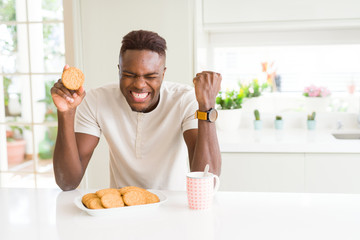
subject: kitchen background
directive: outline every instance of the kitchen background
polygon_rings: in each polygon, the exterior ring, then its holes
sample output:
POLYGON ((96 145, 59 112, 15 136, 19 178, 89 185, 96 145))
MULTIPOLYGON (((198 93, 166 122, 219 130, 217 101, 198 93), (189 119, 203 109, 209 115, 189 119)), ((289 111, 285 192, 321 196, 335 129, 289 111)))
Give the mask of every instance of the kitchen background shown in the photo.
MULTIPOLYGON (((223 74, 222 95, 233 94, 233 99, 241 109, 224 110, 220 112, 218 127, 223 160, 223 169, 221 177, 223 190, 255 191, 320 192, 360 192, 360 180, 356 170, 360 168, 360 155, 359 140, 341 140, 334 137, 333 133, 359 133, 360 41, 360 2, 356 0, 307 0, 297 1, 275 0, 271 1, 257 0, 178 0, 128 1, 108 0, 104 1, 86 0, 0 0, 0 95, 0 138, 0 187, 56 187, 52 171, 52 154, 56 133, 56 112, 48 90, 60 76, 65 63, 82 69, 86 75, 85 88, 89 89, 111 82, 118 81, 118 56, 122 37, 131 30, 144 29, 156 31, 168 41, 166 81, 180 82, 191 85, 193 76, 199 71, 208 70, 218 71, 223 74), (259 130, 254 130, 253 121, 256 108, 260 113, 263 127, 259 130), (307 116, 316 112, 316 130, 307 130, 307 116), (274 121, 277 115, 283 119, 283 129, 276 130, 274 121), (238 111, 237 117, 229 116, 232 121, 223 123, 221 117, 238 111)), ((107 142, 102 138, 80 187, 105 188, 109 183, 107 142)), ((222 99, 234 108, 230 97, 222 99)))

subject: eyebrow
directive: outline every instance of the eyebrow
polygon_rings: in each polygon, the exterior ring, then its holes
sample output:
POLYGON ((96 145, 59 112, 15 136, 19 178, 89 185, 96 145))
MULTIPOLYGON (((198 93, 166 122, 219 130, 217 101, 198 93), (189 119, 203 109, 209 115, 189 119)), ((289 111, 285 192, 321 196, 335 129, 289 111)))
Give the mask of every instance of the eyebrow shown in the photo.
MULTIPOLYGON (((157 72, 151 72, 153 73, 148 73, 143 75, 143 76, 158 75, 160 74, 157 72)), ((124 73, 125 73, 138 76, 138 74, 125 70, 121 71, 124 73)))

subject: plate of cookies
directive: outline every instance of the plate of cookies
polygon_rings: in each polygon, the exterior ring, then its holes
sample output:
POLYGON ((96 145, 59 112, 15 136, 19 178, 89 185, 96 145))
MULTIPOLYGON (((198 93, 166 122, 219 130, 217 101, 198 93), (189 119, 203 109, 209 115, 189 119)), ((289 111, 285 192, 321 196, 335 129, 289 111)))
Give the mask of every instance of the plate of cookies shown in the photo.
POLYGON ((156 207, 167 201, 166 196, 161 192, 157 190, 145 189, 139 187, 133 186, 129 186, 118 189, 114 188, 101 189, 95 192, 85 194, 85 195, 75 198, 74 202, 77 207, 82 210, 93 216, 113 215, 117 213, 121 214, 127 211, 133 211, 137 209, 152 208, 156 207))

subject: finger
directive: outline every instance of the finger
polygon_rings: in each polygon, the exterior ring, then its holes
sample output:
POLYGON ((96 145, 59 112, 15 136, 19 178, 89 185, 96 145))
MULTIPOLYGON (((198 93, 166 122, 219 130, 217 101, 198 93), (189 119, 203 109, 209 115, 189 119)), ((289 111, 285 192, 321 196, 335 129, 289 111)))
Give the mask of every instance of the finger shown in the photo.
POLYGON ((76 94, 81 96, 85 91, 82 85, 78 90, 75 91, 76 94))
POLYGON ((71 67, 67 64, 66 64, 63 69, 63 71, 71 67))
MULTIPOLYGON (((63 72, 67 69, 71 67, 67 64, 66 64, 63 69, 63 72)), ((61 77, 58 82, 60 81, 61 83, 62 81, 61 77)))
POLYGON ((212 71, 204 71, 201 73, 208 74, 216 74, 216 75, 220 74, 220 73, 212 71))
POLYGON ((73 99, 73 93, 75 92, 68 89, 64 86, 63 85, 61 82, 57 82, 54 86, 53 88, 56 89, 60 90, 63 93, 58 95, 65 97, 63 98, 65 98, 69 101, 71 99, 73 99))
POLYGON ((213 76, 220 77, 221 75, 221 74, 216 72, 210 71, 204 71, 200 73, 197 73, 196 76, 198 77, 205 76, 207 78, 211 76, 213 76))
POLYGON ((71 95, 75 98, 79 96, 82 97, 85 93, 85 91, 82 85, 78 90, 74 91, 75 92, 71 95))
POLYGON ((61 79, 59 79, 54 85, 54 87, 61 88, 63 85, 61 81, 61 79))
POLYGON ((74 99, 65 92, 58 88, 53 88, 55 89, 51 92, 61 97, 67 101, 68 102, 73 103, 74 101, 74 99))

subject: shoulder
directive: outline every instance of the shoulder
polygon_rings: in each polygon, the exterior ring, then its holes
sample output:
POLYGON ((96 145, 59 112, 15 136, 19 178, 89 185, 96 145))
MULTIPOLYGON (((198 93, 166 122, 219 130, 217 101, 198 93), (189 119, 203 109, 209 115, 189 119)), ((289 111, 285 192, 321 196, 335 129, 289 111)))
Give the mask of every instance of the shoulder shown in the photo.
POLYGON ((115 96, 120 92, 119 83, 109 83, 96 88, 90 89, 87 93, 86 97, 93 97, 97 98, 102 97, 106 97, 115 96))
POLYGON ((194 92, 194 88, 192 86, 180 83, 172 82, 163 82, 162 86, 162 90, 166 95, 166 93, 173 94, 178 94, 182 95, 185 93, 190 93, 190 94, 194 92))
POLYGON ((195 91, 193 87, 189 85, 179 83, 171 82, 164 82, 162 86, 161 97, 163 102, 170 103, 174 105, 174 107, 177 103, 178 105, 181 109, 188 107, 188 106, 197 105, 195 91))

